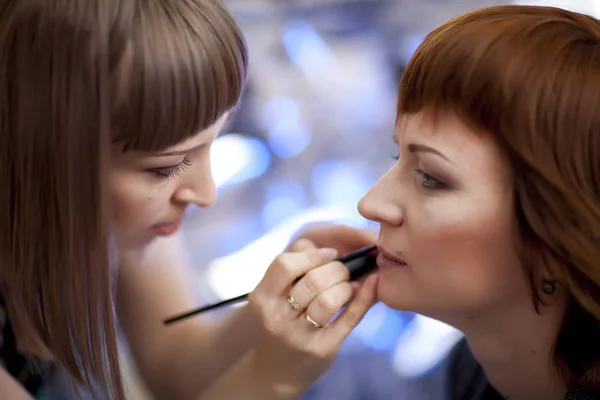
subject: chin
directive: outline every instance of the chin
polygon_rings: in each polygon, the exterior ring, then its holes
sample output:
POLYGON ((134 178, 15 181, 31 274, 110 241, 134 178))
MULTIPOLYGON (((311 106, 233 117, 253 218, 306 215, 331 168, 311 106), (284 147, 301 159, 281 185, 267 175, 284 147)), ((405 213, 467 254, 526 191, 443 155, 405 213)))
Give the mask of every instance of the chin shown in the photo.
POLYGON ((153 242, 157 237, 146 231, 141 231, 134 234, 131 233, 127 235, 117 235, 116 238, 117 248, 121 251, 133 251, 142 250, 153 242))
POLYGON ((157 239, 156 235, 147 234, 145 235, 140 235, 138 239, 133 246, 138 249, 141 249, 149 245, 157 239))
POLYGON ((377 297, 380 302, 393 309, 402 311, 417 312, 414 309, 418 302, 419 302, 417 296, 412 296, 411 293, 406 293, 402 287, 406 285, 397 284, 384 277, 380 277, 377 290, 377 297))
POLYGON ((414 285, 408 284, 405 281, 400 283, 390 279, 383 278, 379 281, 377 293, 378 300, 390 308, 395 310, 415 313, 438 319, 434 316, 439 316, 442 309, 447 308, 447 305, 442 304, 436 299, 429 296, 424 296, 420 290, 414 285))

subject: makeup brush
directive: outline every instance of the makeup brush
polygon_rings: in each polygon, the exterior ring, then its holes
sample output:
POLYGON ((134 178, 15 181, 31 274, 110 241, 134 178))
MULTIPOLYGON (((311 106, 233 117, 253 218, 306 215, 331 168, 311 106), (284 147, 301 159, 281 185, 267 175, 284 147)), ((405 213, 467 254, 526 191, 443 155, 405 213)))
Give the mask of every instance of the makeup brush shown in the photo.
MULTIPOLYGON (((361 278, 376 267, 376 254, 374 254, 377 245, 371 245, 346 254, 334 260, 341 262, 346 265, 350 273, 350 280, 354 281, 361 278)), ((239 296, 183 313, 164 320, 164 324, 167 325, 183 320, 198 314, 205 312, 228 305, 244 301, 247 299, 248 294, 244 294, 239 296)), ((301 277, 295 280, 297 282, 302 278, 301 277)))

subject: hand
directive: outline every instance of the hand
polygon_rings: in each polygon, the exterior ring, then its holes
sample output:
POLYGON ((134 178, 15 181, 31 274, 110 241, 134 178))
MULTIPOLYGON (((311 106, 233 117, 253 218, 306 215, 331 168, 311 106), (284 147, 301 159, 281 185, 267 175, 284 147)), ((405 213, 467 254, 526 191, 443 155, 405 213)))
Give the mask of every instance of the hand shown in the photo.
POLYGON ((377 231, 363 230, 344 225, 334 224, 313 224, 307 226, 296 235, 292 245, 298 240, 303 239, 308 239, 316 246, 320 248, 333 248, 337 250, 340 255, 348 253, 359 248, 365 247, 376 243, 377 231))
POLYGON ((270 387, 274 398, 295 398, 305 391, 328 369, 345 339, 358 324, 376 300, 377 276, 372 276, 361 286, 348 282, 349 274, 345 266, 338 262, 331 262, 338 254, 334 249, 318 248, 309 240, 301 239, 290 248, 290 252, 278 256, 268 269, 263 279, 249 297, 249 303, 261 318, 265 330, 253 352, 253 374, 266 386, 270 387), (333 319, 347 303, 348 305, 338 317, 333 319), (304 275, 295 285, 295 279, 304 275))

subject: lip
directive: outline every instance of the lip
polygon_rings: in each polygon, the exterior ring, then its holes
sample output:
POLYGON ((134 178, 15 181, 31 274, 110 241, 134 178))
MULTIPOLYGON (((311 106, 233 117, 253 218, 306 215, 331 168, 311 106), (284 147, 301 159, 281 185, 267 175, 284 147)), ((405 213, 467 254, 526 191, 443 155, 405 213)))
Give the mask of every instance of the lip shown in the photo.
POLYGON ((405 261, 397 257, 393 256, 382 247, 378 245, 378 250, 377 263, 378 267, 383 269, 392 268, 404 268, 408 266, 405 261))
POLYGON ((182 223, 182 219, 180 219, 176 221, 175 222, 155 225, 152 229, 155 234, 159 236, 167 236, 171 235, 177 231, 180 227, 182 223))

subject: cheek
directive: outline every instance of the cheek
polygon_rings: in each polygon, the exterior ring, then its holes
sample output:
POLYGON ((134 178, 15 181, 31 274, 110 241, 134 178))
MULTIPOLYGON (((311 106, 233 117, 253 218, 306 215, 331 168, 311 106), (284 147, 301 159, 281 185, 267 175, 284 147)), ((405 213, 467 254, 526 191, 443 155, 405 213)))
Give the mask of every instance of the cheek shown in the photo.
POLYGON ((524 279, 515 248, 512 212, 512 206, 509 199, 495 198, 466 200, 458 198, 454 201, 436 205, 433 203, 423 208, 423 220, 429 224, 417 224, 414 233, 418 240, 419 252, 424 262, 424 271, 432 281, 443 287, 445 292, 452 293, 458 297, 463 296, 466 302, 478 303, 493 302, 501 298, 515 298, 515 291, 522 292, 524 279))
POLYGON ((155 186, 143 179, 132 174, 120 173, 122 174, 114 174, 111 178, 111 192, 114 223, 118 234, 125 234, 140 229, 147 229, 160 217, 160 213, 163 193, 160 190, 156 190, 155 186))
POLYGON ((511 202, 507 199, 489 199, 485 203, 480 199, 473 201, 460 197, 441 196, 414 203, 407 211, 407 217, 401 242, 405 245, 406 257, 411 265, 405 270, 389 271, 380 284, 380 299, 394 308, 404 309, 443 319, 448 312, 459 312, 488 310, 492 307, 501 307, 511 304, 523 304, 531 301, 527 281, 520 266, 515 248, 511 202))

